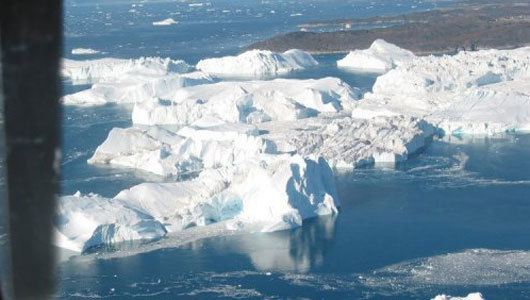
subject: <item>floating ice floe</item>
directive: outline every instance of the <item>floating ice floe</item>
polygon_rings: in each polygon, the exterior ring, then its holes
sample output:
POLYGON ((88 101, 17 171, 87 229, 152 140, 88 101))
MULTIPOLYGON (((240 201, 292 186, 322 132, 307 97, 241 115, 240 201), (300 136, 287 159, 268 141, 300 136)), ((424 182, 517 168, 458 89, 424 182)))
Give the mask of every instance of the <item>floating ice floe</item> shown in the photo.
POLYGON ((55 224, 56 232, 56 244, 61 247, 71 250, 80 252, 92 247, 106 244, 110 244, 135 240, 160 238, 166 234, 166 230, 162 224, 151 216, 128 206, 124 203, 112 199, 104 198, 94 195, 81 196, 80 192, 74 195, 62 197, 59 202, 55 224))
POLYGON ((197 69, 206 72, 220 75, 243 76, 261 76, 281 74, 316 66, 318 63, 309 53, 299 50, 293 49, 282 53, 276 53, 266 50, 251 50, 243 53, 237 56, 229 56, 218 58, 214 58, 204 59, 198 62, 197 69))
POLYGON ((96 54, 101 53, 99 52, 101 51, 88 48, 75 48, 71 50, 71 54, 76 55, 85 55, 96 54))
POLYGON ((172 73, 164 75, 154 75, 132 72, 130 73, 125 73, 118 77, 114 78, 107 78, 95 83, 88 89, 72 94, 67 95, 62 98, 63 103, 69 105, 79 105, 84 106, 99 105, 109 103, 134 103, 147 101, 156 98, 170 98, 179 88, 214 82, 211 77, 201 72, 195 72, 182 74, 172 73))
POLYGON ((337 213, 338 201, 334 180, 330 169, 325 160, 304 158, 296 155, 269 155, 263 154, 257 159, 249 160, 232 167, 206 170, 193 180, 170 183, 144 183, 120 192, 113 200, 92 195, 86 196, 77 195, 60 198, 56 225, 56 243, 61 247, 77 251, 83 251, 95 246, 128 241, 159 238, 169 232, 174 232, 195 226, 202 226, 225 221, 227 229, 245 228, 249 224, 261 231, 273 231, 301 226, 303 220, 317 216, 337 213))
POLYGON ((341 80, 336 78, 327 77, 322 79, 314 80, 277 79, 270 81, 225 82, 190 87, 177 90, 172 96, 161 99, 153 99, 149 101, 137 102, 133 110, 132 119, 135 124, 155 125, 166 124, 190 124, 203 117, 214 117, 228 122, 253 124, 276 120, 292 120, 316 116, 322 113, 335 113, 351 108, 354 102, 361 97, 360 89, 352 88, 341 80))
POLYGON ((315 155, 324 157, 333 168, 352 168, 363 165, 377 163, 395 163, 406 160, 409 156, 419 151, 429 144, 435 134, 435 128, 424 122, 413 118, 399 116, 397 117, 380 117, 369 120, 357 120, 347 117, 317 117, 291 121, 275 121, 263 123, 255 126, 245 124, 225 123, 221 120, 213 118, 201 119, 192 125, 173 131, 156 127, 141 128, 113 129, 103 144, 99 146, 88 162, 96 164, 110 164, 138 169, 164 176, 176 176, 190 172, 198 172, 204 169, 235 166, 243 161, 257 157, 262 154, 275 154, 296 153, 306 157, 315 155))
POLYGON ((393 164, 404 161, 411 155, 417 153, 427 146, 437 133, 436 128, 425 122, 411 117, 397 116, 395 117, 378 117, 368 120, 361 120, 348 117, 334 118, 314 118, 289 122, 272 122, 260 124, 259 129, 267 134, 261 135, 263 139, 272 141, 279 152, 293 152, 302 155, 320 155, 334 168, 351 168, 378 163, 389 163, 393 164))
POLYGON ((168 18, 160 21, 156 21, 151 24, 154 26, 167 26, 172 25, 180 23, 171 18, 168 18))
POLYGON ((432 299, 433 300, 485 300, 481 293, 471 293, 464 297, 455 297, 442 294, 443 295, 439 295, 432 299))
POLYGON ((96 150, 94 154, 87 162, 95 164, 110 164, 139 169, 163 176, 177 176, 184 173, 194 172, 209 168, 217 168, 225 166, 231 166, 264 153, 276 153, 272 142, 265 140, 258 136, 258 130, 255 126, 240 124, 224 124, 214 126, 198 127, 199 126, 185 127, 175 131, 154 127, 142 128, 112 129, 107 138, 96 150))
POLYGON ((173 60, 169 58, 151 57, 144 57, 137 59, 128 59, 106 58, 91 60, 80 60, 63 59, 61 72, 64 77, 71 79, 74 83, 78 82, 85 83, 93 83, 104 79, 113 78, 117 78, 125 74, 132 74, 136 76, 144 75, 145 76, 166 75, 170 73, 184 73, 190 71, 191 67, 182 60, 173 60))
POLYGON ((513 50, 488 50, 473 52, 461 52, 453 56, 435 56, 419 57, 405 63, 377 78, 372 93, 367 93, 354 110, 352 115, 359 118, 381 115, 411 115, 425 120, 443 129, 446 134, 494 134, 509 131, 530 131, 530 48, 520 48, 513 50))
POLYGON ((401 48, 393 44, 387 42, 381 39, 376 39, 368 49, 351 51, 347 56, 337 62, 337 66, 355 70, 379 73, 384 73, 396 67, 412 60, 415 56, 412 52, 401 48))

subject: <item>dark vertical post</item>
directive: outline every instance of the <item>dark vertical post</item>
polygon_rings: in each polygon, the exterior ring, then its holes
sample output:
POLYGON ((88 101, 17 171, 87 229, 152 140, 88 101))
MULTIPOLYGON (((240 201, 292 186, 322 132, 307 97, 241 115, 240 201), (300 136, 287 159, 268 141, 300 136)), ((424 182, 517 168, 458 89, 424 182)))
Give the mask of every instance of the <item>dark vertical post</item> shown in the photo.
POLYGON ((50 299, 54 293, 55 273, 55 250, 51 247, 52 237, 52 223, 58 191, 60 160, 60 106, 58 101, 60 94, 59 68, 62 44, 62 4, 60 0, 0 0, 0 15, 2 79, 5 121, 7 196, 7 223, 10 247, 11 268, 7 278, 1 279, 10 281, 12 290, 9 296, 18 299, 50 299))

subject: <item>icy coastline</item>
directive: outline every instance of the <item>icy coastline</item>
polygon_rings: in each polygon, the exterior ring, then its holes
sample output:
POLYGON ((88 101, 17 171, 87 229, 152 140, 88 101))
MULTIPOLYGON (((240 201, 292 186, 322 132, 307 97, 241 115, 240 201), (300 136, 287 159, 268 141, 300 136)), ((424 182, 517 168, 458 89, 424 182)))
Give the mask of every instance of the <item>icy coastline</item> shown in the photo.
POLYGON ((225 80, 216 76, 221 69, 226 75, 245 68, 253 76, 293 71, 318 64, 310 55, 296 50, 279 53, 254 51, 234 57, 203 60, 194 68, 182 61, 165 58, 115 59, 108 58, 89 61, 64 60, 62 75, 72 80, 92 83, 91 88, 63 97, 63 104, 83 106, 110 103, 135 103, 131 118, 134 125, 129 128, 114 128, 88 161, 91 165, 106 164, 142 170, 164 177, 165 183, 143 183, 120 192, 113 198, 78 194, 61 198, 56 226, 58 246, 81 252, 98 245, 145 239, 155 239, 193 227, 220 223, 228 230, 244 230, 273 231, 300 226, 304 219, 338 212, 339 205, 332 170, 381 163, 396 164, 427 147, 432 139, 441 134, 498 134, 506 131, 530 131, 530 48, 465 52, 452 56, 413 57, 407 51, 382 41, 376 41, 370 49, 354 53, 361 58, 370 55, 376 60, 365 60, 386 74, 378 77, 372 91, 362 96, 361 91, 337 78, 328 77, 319 79, 225 80), (196 174, 190 179, 180 180, 181 174, 196 174))

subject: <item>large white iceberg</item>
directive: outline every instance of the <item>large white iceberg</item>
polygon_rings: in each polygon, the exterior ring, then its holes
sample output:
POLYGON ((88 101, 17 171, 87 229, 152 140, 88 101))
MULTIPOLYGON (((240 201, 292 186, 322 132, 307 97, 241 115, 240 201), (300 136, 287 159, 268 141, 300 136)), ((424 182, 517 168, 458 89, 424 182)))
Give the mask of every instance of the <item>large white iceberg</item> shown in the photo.
POLYGON ((93 84, 90 89, 83 90, 76 93, 67 95, 62 98, 63 104, 85 106, 100 105, 108 103, 133 103, 147 101, 154 98, 168 98, 172 96, 178 88, 214 82, 212 78, 201 72, 196 72, 181 74, 151 75, 146 75, 134 72, 135 73, 125 73, 118 77, 105 79, 93 84))
POLYGON ((381 73, 386 72, 396 67, 412 60, 416 56, 410 51, 399 47, 393 44, 387 42, 381 39, 376 39, 368 49, 351 51, 347 56, 342 59, 337 61, 337 66, 362 71, 381 73))
POLYGON ((260 76, 281 74, 303 69, 318 65, 318 63, 309 53, 299 50, 294 49, 281 53, 276 53, 266 50, 251 50, 243 53, 237 56, 229 56, 218 58, 212 58, 200 60, 196 66, 196 68, 202 71, 214 74, 239 76, 260 76))
POLYGON ((321 79, 296 80, 292 79, 278 79, 270 81, 224 82, 213 84, 196 86, 180 89, 162 100, 158 99, 136 103, 132 116, 133 123, 149 125, 162 124, 189 124, 206 117, 214 117, 229 122, 250 124, 276 120, 293 120, 315 116, 321 113, 335 113, 352 107, 354 101, 361 97, 360 89, 352 88, 341 80, 336 78, 328 77, 321 79))
POLYGON ((408 117, 398 116, 396 117, 379 117, 368 120, 359 120, 348 117, 320 117, 291 121, 275 121, 263 123, 255 126, 245 124, 225 123, 217 119, 203 119, 191 126, 187 126, 177 130, 172 130, 155 127, 141 128, 113 129, 103 144, 99 146, 88 162, 98 164, 109 164, 133 168, 168 177, 213 168, 233 166, 263 154, 297 153, 305 157, 316 155, 324 157, 333 168, 352 168, 363 165, 377 163, 395 163, 406 160, 410 155, 416 153, 429 144, 436 132, 434 127, 423 121, 408 117))
POLYGON ((55 224, 56 232, 56 244, 61 247, 71 250, 80 252, 99 245, 116 243, 126 241, 160 238, 166 234, 166 230, 162 224, 151 216, 133 208, 124 203, 95 195, 90 195, 82 196, 79 192, 74 195, 63 197, 59 200, 55 224))
POLYGON ((431 300, 485 300, 481 293, 471 293, 464 297, 457 297, 449 296, 444 294, 440 295, 438 295, 434 298, 431 300))
POLYGON ((343 118, 314 118, 289 122, 276 122, 264 123, 259 126, 262 132, 268 132, 261 137, 273 142, 277 152, 295 152, 301 155, 318 155, 324 157, 333 168, 352 168, 364 165, 378 163, 390 163, 394 164, 406 160, 411 155, 420 151, 429 144, 437 133, 436 128, 421 120, 409 117, 398 116, 394 117, 378 117, 367 120, 360 120, 347 117, 343 118))
POLYGON ((226 166, 231 166, 263 153, 275 153, 274 143, 260 138, 256 127, 242 124, 224 124, 215 126, 200 127, 196 126, 190 127, 185 127, 175 131, 155 127, 145 128, 130 128, 126 129, 116 128, 112 129, 107 138, 96 150, 94 154, 87 162, 96 164, 112 164, 142 170, 166 177, 179 175, 197 171, 207 168, 216 168, 226 166))
POLYGON ((182 60, 173 60, 169 58, 151 57, 143 57, 136 59, 105 58, 92 60, 80 60, 62 59, 62 65, 61 74, 75 83, 91 83, 108 78, 118 78, 123 75, 128 73, 138 75, 165 75, 170 73, 184 73, 190 71, 191 67, 182 60))
POLYGON ((379 115, 410 115, 421 118, 445 130, 446 134, 491 134, 509 131, 526 131, 530 129, 530 48, 521 48, 513 50, 488 50, 473 52, 461 52, 453 56, 429 56, 416 58, 377 78, 372 93, 367 93, 352 112, 355 117, 371 117, 379 115))
POLYGON ((261 231, 272 231, 296 227, 301 225, 304 219, 336 213, 339 205, 335 184, 331 170, 323 158, 305 159, 299 156, 262 154, 258 159, 249 160, 232 167, 206 170, 193 180, 170 183, 144 183, 121 192, 113 199, 90 196, 75 195, 61 198, 56 225, 58 246, 78 251, 83 251, 95 246, 141 239, 151 239, 161 237, 167 232, 176 232, 194 226, 201 226, 224 221, 227 229, 244 229, 249 225, 261 231))

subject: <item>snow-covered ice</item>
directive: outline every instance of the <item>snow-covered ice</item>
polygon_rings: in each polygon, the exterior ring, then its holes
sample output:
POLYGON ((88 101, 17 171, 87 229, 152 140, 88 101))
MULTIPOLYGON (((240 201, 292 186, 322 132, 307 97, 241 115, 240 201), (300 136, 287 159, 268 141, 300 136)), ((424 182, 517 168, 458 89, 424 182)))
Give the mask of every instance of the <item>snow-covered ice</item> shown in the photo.
POLYGON ((89 163, 110 164, 139 169, 163 176, 169 177, 201 170, 205 168, 216 168, 224 166, 232 166, 249 158, 255 157, 262 153, 275 153, 274 144, 257 136, 258 130, 253 126, 241 124, 223 124, 223 125, 203 127, 184 127, 176 131, 153 127, 143 128, 129 128, 125 129, 117 128, 112 129, 107 138, 96 150, 94 154, 88 161, 89 163))
POLYGON ((369 120, 358 120, 347 117, 317 117, 291 121, 275 121, 263 123, 256 126, 244 124, 226 123, 218 119, 203 119, 191 126, 186 126, 176 131, 155 127, 141 128, 113 129, 104 143, 97 148, 89 163, 117 165, 139 169, 167 177, 212 168, 233 166, 243 161, 255 158, 264 153, 269 154, 297 153, 305 157, 316 155, 324 157, 333 168, 351 168, 374 163, 395 163, 406 160, 409 155, 416 153, 429 144, 436 132, 434 127, 423 121, 408 117, 397 117, 380 117, 369 120))
POLYGON ((337 65, 340 67, 362 71, 380 73, 384 73, 396 67, 412 60, 415 56, 411 51, 403 49, 381 39, 376 39, 368 49, 351 51, 347 56, 342 59, 337 61, 337 65))
POLYGON ((270 81, 220 82, 215 84, 195 86, 177 90, 170 96, 163 98, 164 100, 155 99, 151 101, 137 102, 132 113, 133 123, 149 125, 162 124, 188 124, 205 117, 214 117, 228 122, 241 123, 258 123, 275 120, 294 120, 318 115, 322 113, 335 113, 352 107, 354 101, 360 98, 361 92, 356 88, 352 88, 341 80, 336 78, 329 77, 316 80, 277 79, 270 81))
POLYGON ((99 54, 100 52, 99 50, 95 50, 90 48, 75 48, 71 50, 71 54, 76 55, 86 55, 95 54, 99 54))
POLYGON ((335 168, 350 168, 377 163, 397 163, 405 160, 411 155, 416 153, 426 147, 437 133, 435 128, 424 121, 409 117, 397 116, 395 117, 378 117, 368 120, 361 120, 348 117, 340 118, 314 118, 289 122, 276 122, 264 123, 259 126, 261 130, 268 133, 262 136, 264 139, 273 141, 278 152, 294 152, 304 155, 319 155, 325 158, 330 165, 335 168))
POLYGON ((151 57, 143 57, 136 59, 105 58, 92 60, 79 60, 63 59, 61 72, 64 77, 71 79, 74 83, 79 82, 86 83, 84 82, 93 83, 103 79, 113 78, 117 78, 127 73, 137 75, 153 76, 156 75, 166 75, 170 73, 184 73, 190 71, 191 67, 182 60, 173 60, 169 58, 151 57))
POLYGON ((262 154, 258 159, 248 160, 232 167, 205 170, 196 178, 191 180, 171 183, 143 183, 121 192, 113 199, 104 198, 93 195, 85 196, 78 194, 61 198, 56 225, 57 233, 56 243, 61 247, 77 251, 82 251, 98 245, 144 239, 154 239, 162 236, 169 232, 174 232, 195 226, 205 226, 209 224, 225 221, 228 230, 245 228, 248 224, 261 231, 273 231, 301 226, 303 220, 317 216, 337 213, 338 199, 332 172, 325 160, 321 158, 310 159, 295 155, 272 155, 262 154))
POLYGON ((471 293, 464 297, 457 297, 449 296, 444 294, 440 295, 438 295, 434 298, 431 300, 485 300, 481 293, 471 293))
POLYGON ((201 72, 194 72, 182 74, 172 73, 161 75, 142 74, 132 71, 129 73, 125 73, 120 76, 107 78, 93 84, 90 89, 83 90, 76 93, 67 95, 62 98, 63 103, 69 105, 89 106, 110 103, 134 103, 148 101, 154 98, 161 98, 163 99, 171 97, 179 88, 214 82, 211 77, 201 72))
POLYGON ((242 76, 258 76, 256 77, 286 73, 311 67, 318 65, 318 62, 307 52, 295 49, 291 49, 283 53, 276 53, 266 50, 253 50, 247 51, 237 56, 229 56, 217 58, 210 58, 199 61, 196 68, 205 72, 221 75, 242 76))
POLYGON ((135 240, 160 238, 166 234, 166 230, 162 224, 151 216, 134 209, 122 202, 93 195, 81 195, 79 192, 74 195, 61 198, 58 204, 57 214, 55 223, 56 235, 56 244, 61 247, 71 250, 79 252, 95 246, 135 240))
POLYGON ((151 24, 154 26, 167 26, 175 24, 176 24, 180 23, 171 18, 168 18, 160 21, 156 21, 151 24))
POLYGON ((492 134, 510 131, 528 131, 530 127, 530 48, 520 48, 513 50, 486 50, 474 52, 461 52, 453 56, 433 56, 419 57, 392 70, 376 79, 372 93, 367 93, 354 110, 352 115, 356 117, 372 117, 378 115, 411 115, 425 120, 443 129, 446 134, 492 134))

